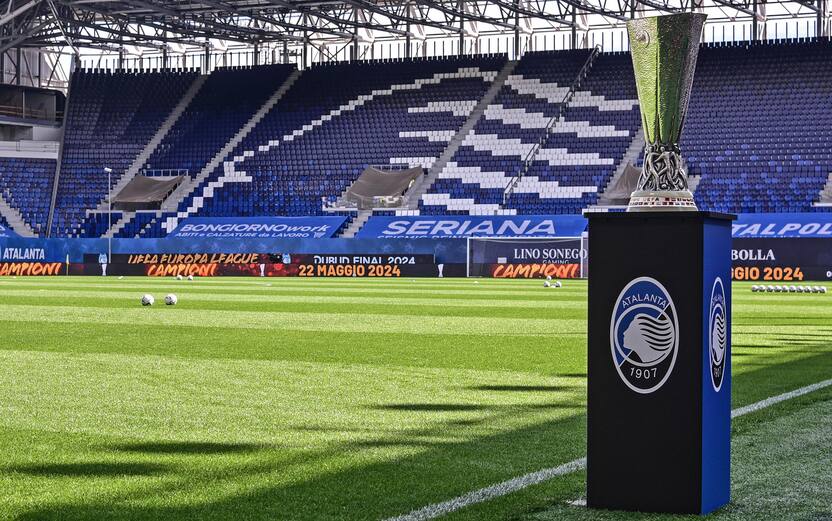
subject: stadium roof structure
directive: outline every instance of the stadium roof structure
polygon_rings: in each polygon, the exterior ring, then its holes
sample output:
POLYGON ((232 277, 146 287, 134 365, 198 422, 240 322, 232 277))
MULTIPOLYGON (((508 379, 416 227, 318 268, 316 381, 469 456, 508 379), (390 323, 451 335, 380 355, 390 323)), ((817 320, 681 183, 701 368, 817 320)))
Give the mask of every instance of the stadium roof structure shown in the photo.
POLYGON ((117 52, 127 46, 152 50, 182 52, 183 46, 205 48, 218 41, 257 45, 271 42, 301 44, 316 40, 369 43, 379 38, 422 40, 429 37, 464 38, 490 33, 515 35, 554 30, 575 32, 617 27, 631 17, 693 10, 707 12, 711 22, 747 20, 753 23, 775 18, 816 18, 819 29, 816 34, 823 35, 831 0, 799 0, 779 1, 749 0, 307 0, 7 0, 0 15, 0 51, 21 47, 81 47, 117 52))

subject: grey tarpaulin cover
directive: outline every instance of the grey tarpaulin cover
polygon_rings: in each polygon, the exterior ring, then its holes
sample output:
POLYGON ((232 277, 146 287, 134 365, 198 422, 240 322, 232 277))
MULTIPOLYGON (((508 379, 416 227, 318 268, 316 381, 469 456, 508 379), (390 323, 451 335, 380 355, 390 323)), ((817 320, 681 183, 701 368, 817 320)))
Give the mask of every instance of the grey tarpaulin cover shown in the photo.
POLYGON ((167 196, 184 180, 186 176, 180 176, 172 178, 153 178, 139 175, 135 177, 114 197, 113 204, 115 209, 130 211, 152 209, 158 209, 167 196))
POLYGON ((641 168, 635 167, 630 163, 626 166, 622 175, 608 186, 601 199, 601 204, 616 205, 624 205, 628 204, 632 193, 635 189, 641 172, 641 168))
MULTIPOLYGON (((402 196, 412 183, 424 174, 424 169, 420 167, 415 167, 402 170, 383 170, 373 167, 369 167, 364 170, 356 181, 348 188, 346 196, 348 200, 358 203, 360 207, 372 207, 383 198, 394 198, 402 196)), ((379 206, 385 205, 380 201, 379 206)))

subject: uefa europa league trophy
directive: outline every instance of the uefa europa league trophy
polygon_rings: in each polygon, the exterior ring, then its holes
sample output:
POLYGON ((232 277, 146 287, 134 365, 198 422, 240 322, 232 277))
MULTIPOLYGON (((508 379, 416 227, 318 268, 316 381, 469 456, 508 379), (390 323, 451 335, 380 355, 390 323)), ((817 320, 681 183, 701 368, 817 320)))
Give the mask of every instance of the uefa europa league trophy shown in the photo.
POLYGON ((690 95, 700 39, 706 15, 690 13, 630 20, 627 24, 631 52, 646 143, 644 163, 636 189, 631 196, 628 211, 683 210, 696 210, 694 199, 688 187, 687 174, 680 155, 679 142, 690 95))

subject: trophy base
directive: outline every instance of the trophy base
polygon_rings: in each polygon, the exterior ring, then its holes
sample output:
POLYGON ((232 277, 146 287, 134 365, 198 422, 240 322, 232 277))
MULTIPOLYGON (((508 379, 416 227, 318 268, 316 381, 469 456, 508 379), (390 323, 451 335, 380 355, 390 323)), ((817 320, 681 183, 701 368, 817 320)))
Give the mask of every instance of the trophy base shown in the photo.
POLYGON ((697 209, 692 193, 688 190, 682 190, 678 191, 636 191, 632 193, 627 210, 629 212, 666 211, 696 211, 697 209))

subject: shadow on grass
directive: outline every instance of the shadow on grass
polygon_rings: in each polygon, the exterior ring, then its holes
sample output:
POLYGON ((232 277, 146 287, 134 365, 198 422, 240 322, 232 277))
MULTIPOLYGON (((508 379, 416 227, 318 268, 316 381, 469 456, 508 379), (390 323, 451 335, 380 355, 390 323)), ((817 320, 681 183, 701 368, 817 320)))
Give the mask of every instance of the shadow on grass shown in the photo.
POLYGON ((480 411, 490 408, 487 406, 472 404, 442 404, 420 403, 403 403, 401 404, 389 404, 375 405, 370 407, 371 409, 393 411, 416 412, 453 412, 476 411, 480 411))
POLYGON ((380 519, 405 512, 428 503, 448 498, 534 470, 554 466, 584 455, 585 416, 579 414, 508 430, 499 430, 504 418, 518 412, 500 408, 483 422, 499 432, 491 435, 473 435, 449 422, 382 435, 373 440, 353 441, 304 454, 289 465, 281 448, 271 447, 249 455, 240 465, 200 468, 199 472, 175 474, 182 481, 172 487, 170 481, 159 482, 138 490, 127 487, 114 497, 58 502, 41 506, 18 516, 18 520, 193 520, 218 521, 227 519, 312 521, 380 519), (308 478, 271 486, 266 476, 290 471, 292 464, 308 467, 310 462, 319 470, 308 478), (360 458, 346 468, 331 464, 349 455, 362 454, 369 459, 376 451, 400 447, 407 452, 368 463, 360 458), (230 495, 221 492, 227 487, 236 488, 242 483, 249 483, 244 492, 230 495), (169 503, 163 499, 173 494, 184 496, 176 503, 169 503), (200 490, 217 491, 216 495, 201 493, 194 498, 184 499, 200 490), (319 469, 334 468, 330 473, 319 469))
POLYGON ((570 403, 505 404, 482 405, 470 404, 439 404, 419 403, 387 404, 370 406, 371 409, 387 411, 418 412, 469 412, 492 411, 513 411, 517 412, 535 410, 542 410, 573 409, 585 406, 583 402, 574 402, 570 403))
POLYGON ((506 392, 560 392, 574 390, 575 386, 553 385, 482 385, 467 387, 466 390, 483 391, 506 392))
POLYGON ((142 463, 122 463, 98 462, 96 463, 87 463, 45 464, 10 467, 5 470, 9 471, 48 477, 85 477, 90 478, 99 477, 144 476, 155 475, 168 471, 165 465, 142 463))
MULTIPOLYGON (((585 455, 585 416, 583 411, 573 415, 499 431, 504 420, 519 411, 500 408, 487 418, 484 426, 493 426, 494 433, 473 435, 450 422, 380 436, 375 440, 336 444, 301 455, 307 467, 299 467, 300 480, 266 479, 267 476, 286 476, 290 469, 280 448, 273 447, 257 452, 243 465, 201 468, 197 474, 177 474, 178 483, 160 482, 137 491, 126 487, 121 494, 42 504, 18 517, 24 520, 156 520, 290 519, 299 521, 380 519, 400 514, 529 472, 559 465, 585 455), (417 448, 371 462, 363 459, 369 451, 405 445, 417 448), (179 498, 174 504, 164 500, 171 494, 179 498), (315 473, 310 476, 309 462, 314 462, 315 473), (237 488, 237 494, 220 493, 237 488), (247 484, 241 493, 239 484, 247 484), (208 491, 196 495, 195 490, 208 491)), ((736 374, 734 405, 743 405, 828 378, 832 370, 832 351, 736 374)), ((470 405, 412 403, 380 407, 385 411, 470 411, 470 405)), ((565 501, 581 493, 580 488, 561 491, 559 497, 546 497, 546 501, 565 501)), ((573 406, 581 407, 581 400, 575 399, 573 406)))
POLYGON ((251 452, 265 448, 263 445, 244 443, 193 442, 144 442, 140 443, 132 443, 116 445, 111 447, 118 451, 157 454, 222 454, 251 452))

